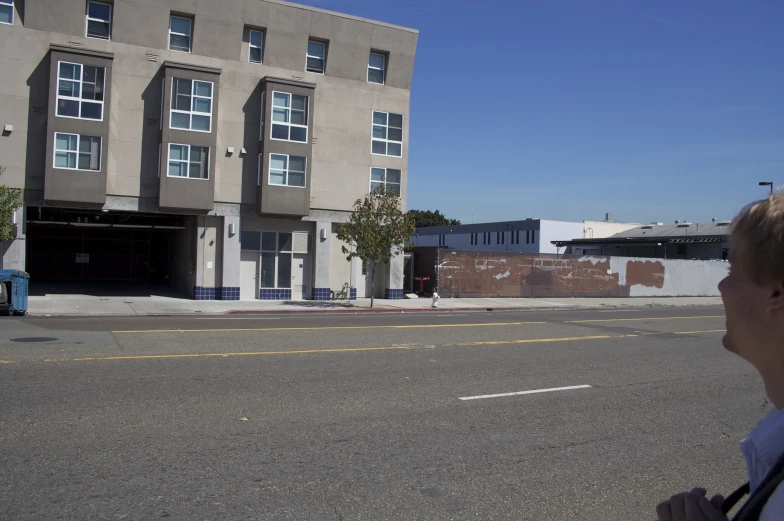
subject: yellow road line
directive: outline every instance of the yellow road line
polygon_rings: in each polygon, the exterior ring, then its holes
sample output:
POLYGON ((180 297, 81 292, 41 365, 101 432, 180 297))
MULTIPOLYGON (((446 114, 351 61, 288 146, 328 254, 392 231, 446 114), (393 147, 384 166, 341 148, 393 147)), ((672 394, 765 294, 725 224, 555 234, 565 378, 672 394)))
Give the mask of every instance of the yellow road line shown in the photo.
MULTIPOLYGON (((405 346, 368 347, 274 351, 239 352, 219 353, 198 353, 126 356, 92 357, 59 360, 48 359, 44 362, 67 361, 110 361, 201 358, 278 355, 290 355, 328 353, 343 353, 400 350, 409 350, 421 348, 427 348, 431 349, 437 347, 432 345, 411 345, 405 346)), ((645 336, 670 334, 685 335, 703 333, 723 333, 725 330, 710 330, 708 331, 670 332, 662 332, 616 335, 599 335, 576 337, 567 337, 528 339, 487 341, 451 344, 446 344, 440 347, 460 347, 549 343, 582 341, 604 339, 619 339, 645 336)))
POLYGON ((16 363, 16 361, 2 360, 0 360, 0 365, 5 364, 12 364, 16 363))
POLYGON ((698 316, 676 317, 654 317, 626 318, 604 319, 580 320, 565 321, 564 323, 584 323, 607 322, 628 321, 632 321, 661 320, 675 320, 698 319, 720 319, 725 318, 724 314, 719 316, 698 316))
POLYGON ((271 331, 310 331, 343 330, 384 329, 411 329, 476 327, 527 325, 545 324, 548 322, 503 322, 501 323, 454 324, 397 325, 361 326, 343 326, 309 327, 271 328, 259 328, 197 329, 141 330, 111 331, 114 334, 124 334, 143 333, 147 334, 178 333, 225 332, 248 332, 271 331))
POLYGON ((482 341, 465 343, 451 344, 449 346, 471 346, 494 345, 502 345, 521 344, 538 343, 567 342, 589 340, 619 338, 625 336, 637 336, 635 335, 620 335, 616 336, 610 335, 597 335, 595 336, 573 337, 534 339, 509 340, 489 341, 482 341))
POLYGON ((333 349, 324 349, 302 350, 280 351, 244 352, 218 353, 171 354, 169 355, 149 355, 82 358, 71 359, 74 361, 105 361, 128 360, 163 359, 190 358, 215 357, 255 356, 268 355, 303 354, 326 353, 354 352, 365 351, 402 350, 413 349, 418 346, 390 346, 388 347, 339 348, 333 349))
POLYGON ((698 331, 680 332, 676 332, 672 334, 681 335, 687 335, 705 333, 724 333, 727 331, 723 329, 719 329, 721 330, 712 330, 698 331))

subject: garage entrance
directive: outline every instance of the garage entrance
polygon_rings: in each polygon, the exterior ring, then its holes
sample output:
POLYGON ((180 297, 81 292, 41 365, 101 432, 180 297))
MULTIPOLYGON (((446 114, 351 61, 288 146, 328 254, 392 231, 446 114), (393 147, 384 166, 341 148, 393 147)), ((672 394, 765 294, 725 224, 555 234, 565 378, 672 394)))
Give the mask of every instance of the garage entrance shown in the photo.
POLYGON ((27 269, 33 281, 105 282, 173 285, 173 280, 182 274, 172 272, 176 269, 173 258, 180 260, 190 252, 190 248, 173 254, 174 246, 182 246, 182 236, 186 235, 185 217, 77 211, 45 208, 33 208, 28 211, 27 234, 27 269))

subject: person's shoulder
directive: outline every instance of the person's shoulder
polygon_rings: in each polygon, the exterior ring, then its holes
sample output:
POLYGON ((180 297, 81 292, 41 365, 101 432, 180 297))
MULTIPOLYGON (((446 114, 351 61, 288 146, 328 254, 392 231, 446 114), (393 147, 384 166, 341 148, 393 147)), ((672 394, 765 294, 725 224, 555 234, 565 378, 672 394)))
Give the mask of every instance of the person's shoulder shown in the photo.
POLYGON ((782 513, 784 513, 784 483, 781 483, 769 498, 760 516, 759 521, 781 521, 782 517, 782 513))

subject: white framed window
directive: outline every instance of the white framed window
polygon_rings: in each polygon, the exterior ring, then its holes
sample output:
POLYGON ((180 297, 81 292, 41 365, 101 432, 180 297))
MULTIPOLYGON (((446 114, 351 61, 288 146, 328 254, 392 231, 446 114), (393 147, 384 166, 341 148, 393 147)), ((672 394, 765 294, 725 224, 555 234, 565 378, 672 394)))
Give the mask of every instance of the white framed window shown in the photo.
POLYGON ((306 60, 306 71, 323 74, 325 70, 325 61, 326 47, 325 43, 311 40, 309 40, 308 44, 306 60))
POLYGON ((402 157, 402 135, 403 115, 377 111, 373 111, 372 130, 372 147, 371 152, 375 155, 385 155, 389 156, 402 157))
POLYGON ((111 40, 111 25, 112 5, 107 3, 92 1, 87 1, 86 26, 86 37, 91 38, 111 40))
POLYGON ((282 154, 270 154, 269 167, 269 184, 274 185, 296 187, 306 187, 306 166, 307 158, 300 156, 293 156, 282 154))
POLYGON ((61 117, 81 119, 103 120, 103 111, 105 72, 105 68, 60 61, 58 65, 58 83, 56 116, 61 117))
POLYGON ((98 171, 101 170, 102 141, 100 137, 75 134, 59 133, 55 133, 55 143, 54 150, 53 167, 59 169, 98 171))
POLYGON ((368 68, 367 81, 371 83, 375 83, 383 85, 385 80, 385 74, 386 56, 383 54, 371 52, 369 56, 368 68))
POLYGON ((309 99, 305 96, 273 91, 273 100, 271 130, 271 139, 286 141, 307 142, 308 127, 307 128, 309 99))
POLYGON ((0 23, 6 24, 13 25, 14 21, 14 0, 0 0, 0 23))
POLYGON ((169 36, 169 50, 190 53, 191 51, 192 29, 193 21, 189 18, 182 17, 170 15, 169 36))
POLYGON ((401 170, 372 167, 370 177, 370 188, 371 192, 381 187, 382 187, 387 191, 391 192, 398 196, 401 196, 401 170))
POLYGON ((167 176, 184 178, 205 180, 209 179, 209 147, 195 146, 180 144, 169 144, 167 176))
POLYGON ((248 61, 251 63, 262 63, 263 51, 263 32, 256 30, 249 30, 249 56, 248 61))
POLYGON ((172 78, 171 106, 170 117, 170 128, 203 132, 211 132, 213 89, 213 83, 204 81, 179 78, 172 78))

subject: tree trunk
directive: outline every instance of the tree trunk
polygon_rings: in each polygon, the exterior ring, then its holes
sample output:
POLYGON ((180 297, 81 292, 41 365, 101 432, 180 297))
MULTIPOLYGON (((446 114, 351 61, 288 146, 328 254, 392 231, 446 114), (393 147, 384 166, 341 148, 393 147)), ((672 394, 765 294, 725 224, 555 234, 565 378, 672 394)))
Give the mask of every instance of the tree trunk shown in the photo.
POLYGON ((377 263, 374 263, 372 268, 371 281, 371 304, 370 308, 372 309, 374 304, 375 286, 376 264, 377 263))

